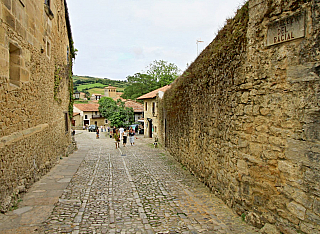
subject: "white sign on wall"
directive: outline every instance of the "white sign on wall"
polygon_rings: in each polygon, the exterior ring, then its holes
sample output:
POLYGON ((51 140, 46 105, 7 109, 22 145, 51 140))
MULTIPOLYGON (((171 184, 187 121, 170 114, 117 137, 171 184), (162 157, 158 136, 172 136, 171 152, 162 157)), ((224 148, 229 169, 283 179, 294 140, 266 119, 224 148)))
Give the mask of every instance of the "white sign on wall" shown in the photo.
POLYGON ((304 37, 305 35, 305 12, 300 12, 291 16, 281 19, 277 20, 273 22, 268 25, 267 40, 267 46, 269 46, 285 42, 304 37))

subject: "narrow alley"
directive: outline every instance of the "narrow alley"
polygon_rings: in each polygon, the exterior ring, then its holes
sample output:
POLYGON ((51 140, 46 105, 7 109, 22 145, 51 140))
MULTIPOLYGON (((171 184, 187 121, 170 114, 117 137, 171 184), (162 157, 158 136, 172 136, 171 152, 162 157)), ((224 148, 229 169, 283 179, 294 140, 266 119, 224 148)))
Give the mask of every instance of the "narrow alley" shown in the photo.
POLYGON ((186 170, 161 148, 154 148, 151 139, 147 139, 140 135, 133 146, 128 145, 115 150, 114 140, 107 137, 105 132, 100 134, 100 139, 95 139, 95 133, 83 131, 77 131, 76 138, 78 146, 78 151, 64 159, 45 176, 32 186, 17 209, 5 215, 0 216, 0 233, 7 233, 131 233, 258 233, 257 229, 248 225, 219 199, 212 194, 207 188, 186 170))

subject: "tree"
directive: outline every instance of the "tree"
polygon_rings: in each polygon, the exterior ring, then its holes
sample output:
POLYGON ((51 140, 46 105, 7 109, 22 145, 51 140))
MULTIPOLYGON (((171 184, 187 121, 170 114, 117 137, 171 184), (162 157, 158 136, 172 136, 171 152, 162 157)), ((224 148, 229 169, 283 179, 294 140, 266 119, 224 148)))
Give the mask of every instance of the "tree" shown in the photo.
POLYGON ((148 92, 157 88, 157 83, 155 79, 151 76, 147 74, 139 73, 137 73, 132 76, 128 76, 127 78, 128 82, 130 85, 125 88, 124 92, 125 93, 121 96, 126 99, 135 99, 140 96, 148 92))
POLYGON ((140 96, 147 93, 164 86, 170 84, 180 75, 181 71, 176 65, 172 63, 167 63, 169 62, 161 60, 159 61, 156 60, 147 67, 148 69, 146 73, 137 73, 132 76, 127 76, 128 85, 125 89, 122 97, 128 99, 135 99, 140 96))
POLYGON ((128 124, 132 124, 134 121, 134 112, 132 108, 125 107, 125 104, 119 99, 116 101, 109 97, 102 97, 99 101, 99 111, 103 117, 108 119, 111 123, 112 126, 121 127, 119 126, 124 126, 128 124))
POLYGON ((156 60, 148 66, 147 74, 148 74, 153 77, 153 78, 158 84, 158 88, 159 88, 172 83, 181 73, 181 71, 176 65, 172 63, 168 63, 167 61, 160 60, 158 61, 156 60))

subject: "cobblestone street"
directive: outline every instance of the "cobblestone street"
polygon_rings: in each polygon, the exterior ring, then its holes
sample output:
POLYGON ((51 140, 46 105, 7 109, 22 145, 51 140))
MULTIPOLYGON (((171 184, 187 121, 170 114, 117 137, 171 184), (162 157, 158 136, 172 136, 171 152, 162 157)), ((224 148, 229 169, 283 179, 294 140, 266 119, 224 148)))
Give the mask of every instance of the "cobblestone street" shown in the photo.
POLYGON ((79 151, 86 152, 76 173, 72 176, 50 215, 37 231, 41 233, 122 233, 213 233, 257 233, 257 229, 249 226, 220 200, 211 194, 209 190, 178 163, 160 148, 154 148, 151 139, 145 139, 141 134, 136 140, 136 144, 132 146, 128 145, 124 148, 121 143, 120 149, 115 149, 114 140, 106 137, 105 132, 101 134, 100 139, 95 139, 95 134, 83 131, 78 131, 76 137, 79 151))

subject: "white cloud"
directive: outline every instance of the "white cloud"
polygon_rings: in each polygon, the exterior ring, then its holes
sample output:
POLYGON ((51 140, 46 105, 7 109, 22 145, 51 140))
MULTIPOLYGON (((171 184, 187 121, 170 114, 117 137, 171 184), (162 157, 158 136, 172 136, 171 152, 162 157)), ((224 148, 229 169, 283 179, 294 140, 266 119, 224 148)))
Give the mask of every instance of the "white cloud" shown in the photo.
POLYGON ((196 58, 197 52, 196 40, 200 38, 205 42, 199 44, 200 51, 213 40, 216 32, 222 27, 227 17, 232 17, 242 0, 226 0, 222 1, 204 0, 163 0, 159 1, 141 0, 124 0, 120 1, 102 0, 91 0, 88 4, 88 0, 67 0, 75 46, 79 50, 74 69, 74 73, 80 75, 86 75, 124 79, 128 76, 141 71, 153 61, 162 59, 176 64, 182 69, 186 69, 186 64, 191 62, 196 58))

